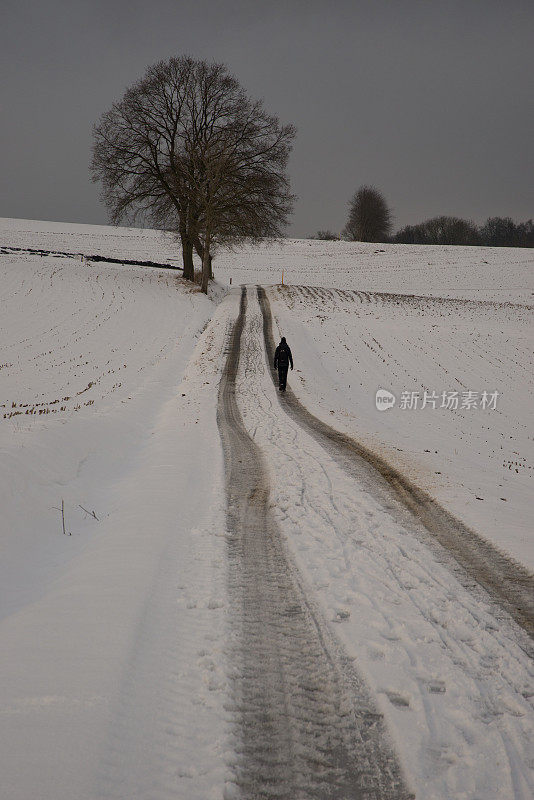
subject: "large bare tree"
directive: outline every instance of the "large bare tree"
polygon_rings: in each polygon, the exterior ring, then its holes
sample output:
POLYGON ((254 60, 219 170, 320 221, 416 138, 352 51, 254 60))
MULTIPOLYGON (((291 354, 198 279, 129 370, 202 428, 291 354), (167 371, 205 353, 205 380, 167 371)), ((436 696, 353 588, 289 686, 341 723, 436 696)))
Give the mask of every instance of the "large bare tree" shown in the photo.
POLYGON ((245 239, 256 239, 280 235, 290 213, 293 201, 285 169, 295 132, 293 126, 281 126, 277 118, 266 113, 260 102, 253 103, 241 92, 220 97, 216 91, 217 81, 213 82, 209 71, 205 76, 208 83, 208 91, 204 91, 204 80, 191 110, 191 117, 198 121, 198 141, 191 154, 196 180, 194 184, 194 205, 198 212, 195 216, 203 261, 202 278, 202 290, 206 291, 211 269, 211 253, 214 245, 226 244, 234 245, 245 239))
POLYGON ((149 67, 144 77, 126 91, 122 99, 104 114, 94 129, 93 155, 91 167, 94 182, 101 180, 103 198, 110 212, 112 223, 117 224, 126 218, 135 222, 139 217, 160 226, 168 219, 170 206, 182 234, 184 277, 193 279, 192 244, 187 234, 187 204, 185 178, 181 165, 180 143, 184 120, 184 106, 187 89, 194 65, 193 59, 181 58, 149 67))
POLYGON ((391 231, 392 223, 392 215, 381 192, 373 186, 364 185, 357 190, 349 204, 349 216, 343 234, 347 239, 366 242, 382 242, 386 241, 391 231))
POLYGON ((211 255, 214 244, 234 244, 245 239, 280 235, 291 211, 293 199, 285 169, 295 132, 293 126, 282 126, 276 117, 267 114, 260 103, 250 101, 236 79, 221 65, 185 58, 172 58, 149 68, 143 79, 127 90, 122 100, 105 113, 95 129, 92 166, 93 180, 102 181, 103 196, 115 224, 125 218, 142 217, 161 227, 176 230, 181 238, 185 277, 193 279, 193 247, 203 259, 202 288, 205 292, 211 272, 211 255))

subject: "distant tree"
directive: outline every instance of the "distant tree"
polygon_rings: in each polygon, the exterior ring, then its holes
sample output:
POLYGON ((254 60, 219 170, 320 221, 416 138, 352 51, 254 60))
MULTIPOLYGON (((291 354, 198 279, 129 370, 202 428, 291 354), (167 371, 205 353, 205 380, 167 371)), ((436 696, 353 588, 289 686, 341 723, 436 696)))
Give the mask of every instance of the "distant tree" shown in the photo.
POLYGON ((94 129, 92 169, 93 181, 102 181, 103 197, 115 224, 126 218, 144 218, 161 227, 177 231, 182 243, 185 278, 194 279, 193 248, 197 250, 203 261, 202 288, 205 292, 211 272, 211 251, 215 243, 233 244, 244 239, 280 235, 291 211, 293 199, 285 170, 295 132, 293 126, 282 126, 276 117, 266 114, 260 102, 252 102, 225 66, 183 57, 160 62, 149 68, 143 78, 127 90, 123 98, 104 114, 94 129))
POLYGON ((311 239, 332 241, 339 240, 339 236, 329 230, 319 230, 314 235, 310 237, 311 239))
POLYGON ((516 223, 509 217, 492 217, 487 220, 480 230, 480 234, 482 243, 488 246, 505 246, 510 247, 514 246, 533 247, 532 234, 533 224, 532 220, 522 223, 516 223))
POLYGON ((197 177, 192 192, 192 203, 197 212, 194 240, 199 240, 203 259, 202 288, 206 292, 211 270, 211 253, 214 245, 235 245, 246 239, 253 240, 280 236, 286 223, 293 204, 286 168, 295 130, 291 125, 281 126, 277 118, 265 112, 260 102, 252 103, 240 89, 233 97, 229 92, 223 98, 217 88, 217 82, 211 79, 200 87, 195 107, 200 144, 193 152, 192 160, 197 177))
POLYGON ((392 225, 392 214, 381 192, 373 186, 364 185, 357 190, 349 204, 349 216, 343 232, 344 237, 350 240, 369 242, 384 242, 388 240, 392 225))
POLYGON ((450 216, 442 216, 429 221, 429 233, 432 239, 438 244, 463 245, 475 245, 479 243, 479 238, 477 226, 471 221, 456 217, 450 216))
POLYGON ((423 240, 423 229, 421 224, 416 225, 407 225, 400 229, 393 237, 393 243, 410 244, 426 244, 427 242, 423 240))
POLYGON ((408 244, 465 245, 474 245, 516 247, 534 247, 534 224, 532 220, 521 223, 515 223, 511 218, 493 217, 488 219, 480 228, 474 222, 456 217, 442 216, 430 219, 415 225, 408 225, 397 232, 393 238, 393 242, 408 244))
POLYGON ((450 216, 440 216, 425 221, 416 225, 406 227, 397 232, 393 239, 396 242, 410 244, 461 245, 477 245, 480 241, 478 228, 472 221, 450 216))
POLYGON ((534 247, 534 223, 532 219, 531 219, 521 224, 521 246, 526 247, 534 247))

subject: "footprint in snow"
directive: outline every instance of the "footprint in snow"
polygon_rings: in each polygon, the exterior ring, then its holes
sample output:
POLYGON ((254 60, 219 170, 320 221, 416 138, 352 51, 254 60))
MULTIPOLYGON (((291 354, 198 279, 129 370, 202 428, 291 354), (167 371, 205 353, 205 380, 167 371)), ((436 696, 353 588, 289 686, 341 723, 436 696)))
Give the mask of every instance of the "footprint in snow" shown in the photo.
POLYGON ((441 694, 446 692, 446 686, 444 681, 440 680, 432 680, 427 682, 427 688, 430 693, 437 694, 441 694))
POLYGON ((393 690, 384 689, 379 691, 385 694, 393 705, 400 708, 409 708, 410 704, 409 698, 405 695, 393 690))
POLYGON ((387 640, 393 642, 399 641, 401 637, 400 636, 399 634, 392 630, 393 631, 388 631, 384 633, 382 633, 382 637, 387 640))
POLYGON ((383 649, 379 647, 369 646, 368 651, 369 658, 373 661, 379 661, 385 659, 385 653, 383 649))
POLYGON ((346 609, 340 609, 336 610, 335 615, 333 621, 339 623, 346 620, 350 617, 350 611, 346 609))

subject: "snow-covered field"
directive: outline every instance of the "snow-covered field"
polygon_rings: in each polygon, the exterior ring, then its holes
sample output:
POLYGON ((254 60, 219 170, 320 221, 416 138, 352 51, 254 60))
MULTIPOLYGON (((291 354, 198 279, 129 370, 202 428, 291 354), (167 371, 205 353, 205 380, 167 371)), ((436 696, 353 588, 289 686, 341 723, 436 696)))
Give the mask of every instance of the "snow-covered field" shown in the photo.
MULTIPOLYGON (((180 264, 179 249, 172 237, 146 230, 0 219, 0 457, 0 775, 8 800, 221 798, 234 758, 228 718, 226 561, 223 462, 216 420, 217 394, 228 331, 238 312, 238 293, 224 294, 229 283, 267 284, 277 332, 288 337, 296 361, 290 384, 312 412, 380 453, 474 529, 530 568, 534 568, 531 516, 533 469, 532 354, 533 256, 531 250, 394 246, 296 240, 216 255, 217 284, 208 299, 182 281, 178 272, 27 253, 28 249, 180 264), (496 409, 400 408, 402 391, 466 393, 498 392, 496 409), (396 407, 379 413, 374 405, 378 387, 396 394, 396 407), (68 535, 62 534, 61 501, 68 535), (287 286, 278 289, 282 269, 287 286)), ((427 549, 384 520, 372 501, 274 408, 273 390, 264 367, 257 308, 252 304, 246 330, 251 347, 243 357, 237 392, 247 426, 267 458, 272 479, 274 511, 319 606, 377 694, 419 798, 527 800, 534 784, 527 749, 532 746, 531 675, 518 639, 431 558, 427 549), (302 504, 302 474, 309 498, 302 504)))
POLYGON ((216 255, 215 268, 217 279, 228 281, 231 277, 233 285, 242 283, 279 284, 284 272, 284 282, 289 285, 300 285, 364 291, 494 300, 501 302, 509 301, 532 304, 534 297, 534 257, 532 250, 513 248, 445 247, 432 246, 380 245, 340 241, 336 242, 309 240, 286 240, 281 243, 242 248, 235 252, 222 251, 216 255))
POLYGON ((181 249, 172 235, 149 229, 89 225, 0 218, 0 246, 7 247, 38 249, 66 253, 89 255, 104 255, 109 257, 145 261, 149 260, 173 264, 181 266, 181 249))
POLYGON ((426 490, 471 527, 534 570, 534 538, 532 534, 532 495, 534 479, 534 374, 532 370, 532 309, 521 304, 460 300, 288 286, 269 291, 280 332, 286 335, 295 352, 297 374, 292 384, 304 403, 324 420, 359 439, 426 490), (375 399, 379 387, 395 394, 396 406, 378 411, 375 399), (495 403, 491 402, 492 393, 497 392, 495 403))
MULTIPOLYGON (((283 272, 285 284, 377 292, 385 292, 507 301, 532 304, 534 297, 534 255, 530 249, 509 248, 451 247, 367 244, 354 242, 289 239, 258 246, 244 246, 235 251, 224 250, 216 251, 214 265, 217 281, 221 283, 270 285, 280 283, 283 272)), ((6 219, 0 218, 0 246, 40 248, 65 252, 106 255, 113 257, 160 261, 181 266, 180 249, 172 235, 155 230, 6 219)))
MULTIPOLYGON (((202 333, 217 304, 183 283, 178 273, 18 254, 0 256, 2 294, 0 380, 0 643, 0 749, 1 795, 12 800, 112 797, 149 798, 168 782, 184 797, 206 798, 224 782, 224 764, 220 756, 224 747, 221 597, 224 593, 222 468, 215 417, 216 392, 226 321, 215 316, 209 329, 202 333), (213 502, 206 504, 201 497, 207 480, 213 502), (62 534, 61 502, 64 501, 66 534, 62 534)), ((122 257, 146 258, 134 242, 126 247, 122 257)), ((93 231, 89 251, 106 250, 104 241, 93 231)), ((39 231, 24 246, 42 247, 39 231)), ((121 254, 120 238, 113 255, 121 254)))

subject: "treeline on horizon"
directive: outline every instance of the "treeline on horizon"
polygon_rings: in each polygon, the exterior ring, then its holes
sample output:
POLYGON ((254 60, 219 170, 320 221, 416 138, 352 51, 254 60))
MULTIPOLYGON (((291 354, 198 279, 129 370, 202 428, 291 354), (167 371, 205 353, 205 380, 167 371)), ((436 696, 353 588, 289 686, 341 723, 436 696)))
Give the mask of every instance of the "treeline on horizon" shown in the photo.
POLYGON ((534 223, 532 219, 524 222, 516 222, 510 217, 491 217, 479 226, 473 221, 454 216, 437 216, 414 225, 407 225, 396 232, 392 233, 392 213, 382 193, 373 186, 361 186, 350 201, 348 220, 340 236, 328 230, 318 231, 311 239, 361 241, 366 242, 435 245, 454 245, 500 247, 534 247, 534 223))
POLYGON ((393 243, 418 244, 459 245, 510 247, 534 247, 534 224, 532 219, 524 222, 515 223, 510 217, 489 217, 483 225, 477 225, 472 221, 452 216, 439 216, 415 225, 408 225, 401 229, 388 240, 393 243))

